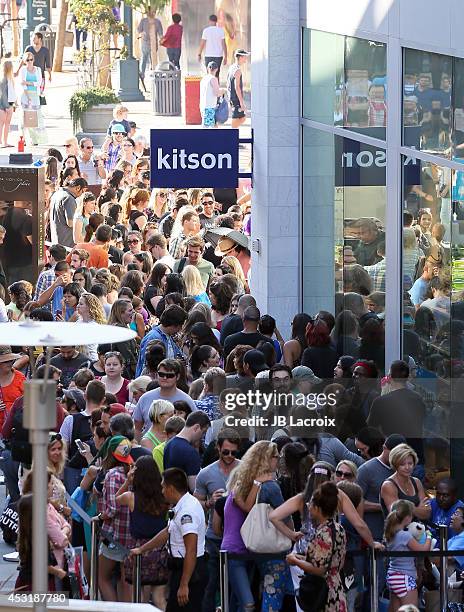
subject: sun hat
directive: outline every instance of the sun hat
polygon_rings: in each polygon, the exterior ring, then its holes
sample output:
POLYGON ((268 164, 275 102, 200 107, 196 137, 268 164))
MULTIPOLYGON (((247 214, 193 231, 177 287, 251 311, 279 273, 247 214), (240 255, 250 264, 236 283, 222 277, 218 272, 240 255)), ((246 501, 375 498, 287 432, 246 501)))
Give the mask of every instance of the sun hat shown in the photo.
POLYGON ((18 358, 19 360, 20 355, 18 354, 12 353, 11 346, 5 345, 1 346, 0 347, 0 363, 15 362, 18 358))

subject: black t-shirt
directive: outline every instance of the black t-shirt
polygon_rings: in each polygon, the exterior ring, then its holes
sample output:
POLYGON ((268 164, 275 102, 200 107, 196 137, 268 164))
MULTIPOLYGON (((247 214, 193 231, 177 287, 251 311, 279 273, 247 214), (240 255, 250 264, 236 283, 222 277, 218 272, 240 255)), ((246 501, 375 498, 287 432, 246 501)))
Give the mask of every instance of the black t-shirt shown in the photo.
POLYGON ((136 220, 141 217, 145 217, 146 220, 147 218, 143 212, 136 210, 132 210, 129 217, 129 223, 132 230, 141 231, 139 226, 136 224, 136 220))
POLYGON ((243 324, 242 320, 240 316, 235 314, 230 314, 225 317, 222 321, 220 336, 220 341, 222 345, 224 345, 225 339, 229 336, 243 330, 243 324))
POLYGON ((249 345, 253 347, 256 347, 258 343, 262 341, 269 342, 269 338, 258 332, 250 333, 240 332, 231 335, 226 338, 224 344, 224 355, 226 358, 234 348, 239 345, 249 345))
POLYGON ((2 219, 2 224, 5 228, 6 232, 2 250, 2 258, 7 266, 23 266, 32 264, 32 245, 27 238, 27 236, 32 236, 32 217, 25 209, 14 207, 10 207, 2 219))
POLYGON ((110 246, 108 250, 109 257, 110 259, 113 264, 122 264, 123 255, 123 251, 119 249, 114 246, 110 246))
POLYGON ((213 188, 213 194, 216 201, 222 204, 222 214, 226 213, 230 207, 237 204, 237 193, 235 188, 213 188))
POLYGON ((301 365, 311 368, 316 376, 332 380, 334 373, 334 369, 338 361, 337 352, 331 345, 328 345, 323 347, 309 347, 304 350, 301 361, 301 365))
POLYGON ((140 446, 136 446, 138 447, 132 447, 130 453, 131 456, 135 463, 140 457, 150 455, 152 455, 152 451, 151 451, 147 448, 140 446))
POLYGON ((154 297, 162 295, 162 291, 153 285, 147 285, 144 294, 143 298, 144 304, 147 310, 154 316, 156 316, 156 312, 150 300, 154 297))
POLYGON ((82 367, 86 367, 89 362, 88 358, 79 352, 78 355, 71 359, 64 359, 61 354, 57 355, 50 360, 50 364, 61 370, 62 374, 60 380, 61 384, 66 388, 68 387, 75 373, 82 367))
POLYGON ((424 432, 423 427, 426 409, 425 405, 420 395, 416 392, 407 388, 401 388, 393 391, 385 395, 376 398, 372 404, 367 421, 368 426, 380 428, 386 437, 394 433, 401 434, 405 436, 409 445, 413 448, 419 456, 421 462, 423 459, 423 436, 424 432))

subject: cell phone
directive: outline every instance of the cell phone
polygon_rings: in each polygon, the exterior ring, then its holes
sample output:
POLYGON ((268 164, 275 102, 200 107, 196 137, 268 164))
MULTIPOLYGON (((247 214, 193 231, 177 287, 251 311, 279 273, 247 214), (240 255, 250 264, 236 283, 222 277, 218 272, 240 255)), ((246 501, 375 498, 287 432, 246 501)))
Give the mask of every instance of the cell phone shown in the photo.
POLYGON ((86 452, 86 446, 80 439, 76 439, 75 442, 76 445, 79 451, 79 452, 84 453, 86 452))

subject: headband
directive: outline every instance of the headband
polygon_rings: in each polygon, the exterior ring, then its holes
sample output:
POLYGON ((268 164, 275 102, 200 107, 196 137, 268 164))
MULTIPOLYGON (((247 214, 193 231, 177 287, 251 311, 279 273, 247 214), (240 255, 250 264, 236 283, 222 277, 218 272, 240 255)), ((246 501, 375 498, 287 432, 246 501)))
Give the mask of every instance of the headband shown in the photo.
POLYGON ((360 366, 364 368, 368 371, 370 376, 373 377, 374 372, 371 365, 366 361, 364 360, 359 360, 355 362, 353 366, 353 370, 358 366, 360 366))

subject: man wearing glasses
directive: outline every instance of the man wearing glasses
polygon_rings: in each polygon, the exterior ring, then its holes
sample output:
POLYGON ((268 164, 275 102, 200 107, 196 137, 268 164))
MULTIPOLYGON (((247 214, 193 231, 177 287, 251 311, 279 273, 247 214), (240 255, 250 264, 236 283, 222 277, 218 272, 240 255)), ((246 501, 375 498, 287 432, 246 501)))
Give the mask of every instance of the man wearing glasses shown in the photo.
POLYGON ((111 172, 115 167, 122 152, 122 144, 124 139, 127 135, 126 130, 121 123, 115 123, 111 129, 111 139, 106 140, 102 147, 102 152, 104 153, 105 167, 107 173, 111 172))
POLYGON ((90 188, 102 184, 102 179, 106 179, 106 172, 102 159, 94 157, 94 146, 92 140, 89 138, 82 138, 79 143, 80 151, 78 157, 79 165, 83 178, 87 181, 90 188))
POLYGON ((217 441, 218 460, 199 471, 196 479, 194 495, 201 503, 205 511, 209 513, 209 517, 205 543, 208 556, 208 584, 204 594, 202 612, 215 612, 216 593, 219 587, 219 554, 221 539, 214 533, 212 522, 215 503, 224 496, 231 471, 240 463, 238 459, 239 453, 240 440, 237 430, 226 428, 219 433, 217 441))
POLYGON ((187 394, 177 387, 181 372, 181 365, 177 360, 168 358, 160 362, 157 370, 159 387, 151 391, 144 393, 139 400, 133 414, 136 439, 140 440, 142 433, 148 431, 152 424, 149 415, 150 408, 155 400, 162 399, 169 400, 172 404, 176 401, 186 401, 191 408, 192 412, 197 411, 194 401, 187 394))
POLYGON ((76 137, 71 137, 66 139, 64 144, 65 152, 65 157, 67 157, 71 155, 75 155, 77 158, 79 155, 79 145, 78 141, 76 137))

